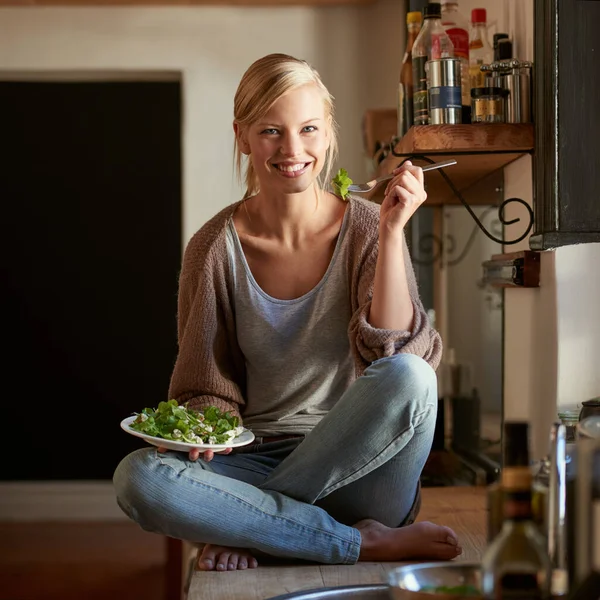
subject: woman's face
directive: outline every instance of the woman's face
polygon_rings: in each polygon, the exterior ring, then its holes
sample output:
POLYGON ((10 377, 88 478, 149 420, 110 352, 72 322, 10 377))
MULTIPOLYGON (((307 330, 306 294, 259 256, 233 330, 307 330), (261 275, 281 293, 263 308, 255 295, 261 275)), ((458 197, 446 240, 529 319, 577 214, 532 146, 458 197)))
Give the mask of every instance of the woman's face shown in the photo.
POLYGON ((330 141, 330 129, 321 92, 313 85, 305 85, 289 92, 277 100, 265 116, 250 127, 242 136, 244 142, 241 146, 242 151, 249 154, 259 182, 261 191, 288 194, 302 193, 313 185, 325 164, 326 154, 330 141))

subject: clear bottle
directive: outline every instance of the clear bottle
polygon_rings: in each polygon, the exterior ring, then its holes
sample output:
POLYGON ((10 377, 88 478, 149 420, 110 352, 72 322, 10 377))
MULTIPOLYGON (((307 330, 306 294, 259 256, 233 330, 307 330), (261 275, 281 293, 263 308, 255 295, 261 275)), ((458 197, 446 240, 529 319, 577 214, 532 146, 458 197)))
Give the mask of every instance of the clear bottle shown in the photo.
POLYGON ((504 521, 501 530, 483 555, 481 566, 482 596, 487 600, 510 598, 522 600, 546 600, 550 599, 551 565, 546 549, 545 541, 533 519, 531 494, 532 490, 532 474, 529 462, 528 439, 528 424, 523 422, 506 422, 504 428, 504 462, 501 481, 504 500, 504 521))
POLYGON ((422 23, 422 15, 420 11, 412 11, 408 13, 406 18, 408 33, 406 48, 402 62, 399 81, 397 114, 398 124, 397 133, 398 137, 404 136, 413 124, 413 80, 412 57, 412 50, 416 39, 420 31, 422 23))
POLYGON ((472 9, 471 18, 472 26, 469 44, 469 64, 470 88, 478 88, 485 87, 485 74, 480 70, 480 66, 484 64, 492 64, 494 55, 493 49, 488 40, 487 27, 487 16, 486 9, 482 8, 472 9))
POLYGON ((412 51, 413 85, 413 116, 415 125, 425 125, 429 124, 427 77, 425 66, 428 60, 433 60, 441 58, 452 58, 454 54, 453 46, 441 23, 441 3, 432 2, 424 7, 424 18, 423 25, 414 43, 412 51))
MULTIPOLYGON (((451 39, 454 49, 454 56, 461 59, 461 90, 463 110, 463 116, 470 114, 471 98, 470 94, 469 65, 469 21, 459 12, 458 2, 454 0, 441 0, 442 18, 442 25, 451 39)), ((463 118, 463 122, 470 122, 463 118)))

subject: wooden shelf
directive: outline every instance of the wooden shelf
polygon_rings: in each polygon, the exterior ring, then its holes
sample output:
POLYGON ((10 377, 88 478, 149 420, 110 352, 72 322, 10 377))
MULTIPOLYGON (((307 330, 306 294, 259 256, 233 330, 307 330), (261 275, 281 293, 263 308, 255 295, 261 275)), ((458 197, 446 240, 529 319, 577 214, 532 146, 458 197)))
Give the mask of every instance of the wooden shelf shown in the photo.
MULTIPOLYGON (((402 156, 388 155, 378 167, 377 176, 388 174, 408 156, 418 154, 433 158, 456 158, 457 164, 444 170, 461 193, 466 191, 496 171, 524 155, 533 151, 534 143, 534 129, 532 124, 471 124, 467 125, 445 125, 413 126, 396 146, 394 151, 402 156)), ((437 170, 426 174, 426 187, 428 195, 427 205, 458 204, 461 203, 437 170)), ((384 188, 382 184, 369 199, 381 203, 384 188)), ((480 196, 470 199, 470 203, 489 204, 490 198, 480 196)), ((425 165, 426 161, 414 160, 415 164, 425 165)))

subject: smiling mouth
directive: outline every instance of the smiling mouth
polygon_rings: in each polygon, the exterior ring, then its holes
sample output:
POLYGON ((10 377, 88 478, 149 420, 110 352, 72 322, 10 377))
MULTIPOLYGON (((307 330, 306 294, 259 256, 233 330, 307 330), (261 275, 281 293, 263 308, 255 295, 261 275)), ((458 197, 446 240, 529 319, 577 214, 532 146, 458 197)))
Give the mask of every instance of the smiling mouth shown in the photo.
POLYGON ((301 162, 303 163, 287 164, 273 164, 274 167, 283 175, 287 177, 296 177, 304 173, 309 165, 312 163, 308 162, 301 162))

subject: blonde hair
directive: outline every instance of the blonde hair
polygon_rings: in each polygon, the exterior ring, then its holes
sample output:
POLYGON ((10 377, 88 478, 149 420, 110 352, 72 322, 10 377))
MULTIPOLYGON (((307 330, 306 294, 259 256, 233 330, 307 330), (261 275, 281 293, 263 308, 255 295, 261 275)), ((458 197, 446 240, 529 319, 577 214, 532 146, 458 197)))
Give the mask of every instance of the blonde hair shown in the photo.
MULTIPOLYGON (((288 92, 308 84, 313 84, 321 91, 330 128, 330 144, 326 155, 325 166, 319 177, 319 184, 322 188, 329 181, 338 152, 337 129, 334 113, 334 99, 323 83, 317 71, 305 61, 283 54, 270 54, 256 61, 247 69, 240 82, 234 98, 234 120, 242 130, 254 124, 264 116, 278 99, 288 92)), ((244 155, 241 151, 236 137, 234 145, 235 168, 239 179, 245 183, 246 189, 244 197, 247 198, 259 192, 259 183, 250 157, 243 170, 244 155)))

